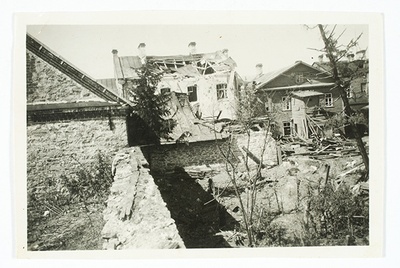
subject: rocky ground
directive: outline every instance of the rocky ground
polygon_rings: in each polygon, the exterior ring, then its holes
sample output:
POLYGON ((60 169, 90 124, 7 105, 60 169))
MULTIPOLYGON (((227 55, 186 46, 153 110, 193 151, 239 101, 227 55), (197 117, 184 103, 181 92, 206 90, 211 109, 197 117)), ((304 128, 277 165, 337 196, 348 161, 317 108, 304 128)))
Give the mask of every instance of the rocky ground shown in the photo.
MULTIPOLYGON (((335 189, 346 184, 355 195, 362 192, 364 199, 368 199, 368 183, 358 183, 363 169, 360 156, 350 156, 319 160, 306 156, 298 155, 285 158, 281 165, 267 167, 261 170, 262 178, 258 181, 256 189, 257 194, 253 226, 256 239, 255 246, 312 246, 335 245, 368 245, 367 219, 361 217, 354 221, 351 227, 354 238, 350 241, 347 236, 336 236, 328 232, 318 237, 308 230, 310 223, 310 188, 315 190, 316 185, 324 186, 327 182, 335 189)), ((186 248, 247 247, 248 241, 243 220, 241 208, 229 175, 224 164, 187 167, 169 173, 151 174, 164 202, 173 220, 186 248)), ((62 207, 51 207, 47 211, 38 211, 30 221, 30 227, 28 231, 29 250, 55 250, 102 249, 102 230, 105 224, 103 217, 105 203, 89 204, 78 203, 74 205, 62 207)), ((241 197, 246 207, 250 192, 245 169, 240 167, 237 174, 237 183, 241 197)), ((160 214, 147 203, 144 195, 139 214, 158 219, 160 214)), ((334 221, 346 224, 346 220, 339 215, 334 221)))

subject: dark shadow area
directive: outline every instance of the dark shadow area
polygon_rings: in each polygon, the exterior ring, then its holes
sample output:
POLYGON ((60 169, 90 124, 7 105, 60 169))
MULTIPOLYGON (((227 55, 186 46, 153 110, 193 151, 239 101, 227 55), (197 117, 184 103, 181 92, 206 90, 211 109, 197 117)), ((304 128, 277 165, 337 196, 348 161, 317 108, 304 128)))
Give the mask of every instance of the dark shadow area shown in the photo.
MULTIPOLYGON (((176 169, 166 171, 162 170, 151 169, 151 173, 159 189, 163 199, 175 222, 179 232, 187 248, 217 248, 230 247, 229 243, 221 236, 216 234, 222 230, 234 230, 239 224, 227 211, 225 207, 216 201, 211 193, 207 192, 199 183, 181 168, 177 167, 176 169)), ((151 163, 151 150, 143 146, 142 151, 150 165, 154 167, 155 163, 151 163)), ((152 147, 153 150, 160 147, 152 147)))
POLYGON ((238 223, 226 210, 225 207, 213 199, 213 195, 204 190, 195 180, 182 170, 170 174, 151 173, 161 193, 163 199, 166 203, 172 217, 175 221, 179 232, 187 248, 219 248, 230 247, 223 237, 215 234, 222 230, 233 230, 238 223))
POLYGON ((137 114, 131 113, 128 112, 126 118, 127 131, 128 139, 128 144, 130 147, 133 146, 149 144, 155 144, 159 143, 159 139, 158 138, 155 134, 137 114))

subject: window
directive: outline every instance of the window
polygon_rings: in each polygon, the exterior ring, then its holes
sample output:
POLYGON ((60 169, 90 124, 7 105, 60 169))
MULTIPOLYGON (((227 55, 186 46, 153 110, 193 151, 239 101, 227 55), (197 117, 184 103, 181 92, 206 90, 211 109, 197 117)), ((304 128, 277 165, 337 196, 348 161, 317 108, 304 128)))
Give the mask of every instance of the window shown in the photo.
POLYGON ((295 77, 295 82, 298 84, 300 84, 304 82, 304 78, 303 74, 297 74, 295 77))
POLYGON ((286 136, 290 136, 291 134, 291 123, 289 122, 283 122, 283 135, 286 136))
POLYGON ((352 98, 353 94, 352 96, 352 88, 350 85, 350 87, 346 89, 346 92, 347 98, 352 98))
POLYGON ((367 83, 361 83, 361 92, 364 93, 368 93, 367 83))
POLYGON ((287 110, 291 110, 291 98, 287 96, 283 97, 282 98, 282 110, 287 111, 287 110))
POLYGON ((169 88, 161 88, 160 92, 162 93, 160 94, 165 94, 171 92, 171 89, 169 88))
POLYGON ((333 100, 332 93, 326 93, 325 96, 325 107, 333 107, 333 100))
POLYGON ((227 84, 225 83, 221 83, 223 84, 218 84, 216 85, 217 93, 217 97, 218 101, 220 99, 224 99, 228 98, 227 93, 227 84))
POLYGON ((191 86, 187 87, 188 92, 188 96, 189 102, 193 102, 197 101, 197 85, 193 85, 195 86, 191 86))

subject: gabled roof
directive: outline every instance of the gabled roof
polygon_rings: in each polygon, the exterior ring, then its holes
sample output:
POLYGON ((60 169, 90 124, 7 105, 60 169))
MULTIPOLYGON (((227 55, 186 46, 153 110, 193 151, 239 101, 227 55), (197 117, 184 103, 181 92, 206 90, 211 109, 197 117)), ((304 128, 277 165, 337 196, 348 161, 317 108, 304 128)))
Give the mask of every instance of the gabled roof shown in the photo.
POLYGON ((314 67, 308 64, 301 61, 296 61, 295 63, 280 69, 270 72, 261 75, 256 77, 252 80, 255 84, 257 89, 258 89, 264 86, 272 81, 276 78, 300 65, 304 65, 314 70, 318 73, 322 73, 320 74, 326 73, 325 71, 314 67))
MULTIPOLYGON (((207 53, 187 55, 157 56, 147 56, 145 61, 157 65, 160 70, 169 73, 175 73, 184 76, 193 76, 191 77, 202 75, 218 72, 229 71, 234 70, 236 63, 233 59, 224 55, 221 51, 218 51, 213 53, 207 53)), ((137 56, 119 56, 115 54, 114 57, 114 68, 117 79, 137 79, 138 77, 136 70, 143 66, 141 59, 137 56)))
POLYGON ((312 83, 308 82, 304 82, 306 83, 299 85, 285 86, 281 87, 277 87, 263 88, 259 90, 263 91, 267 91, 286 90, 300 90, 316 88, 327 87, 332 87, 336 84, 334 83, 328 83, 316 82, 312 83))

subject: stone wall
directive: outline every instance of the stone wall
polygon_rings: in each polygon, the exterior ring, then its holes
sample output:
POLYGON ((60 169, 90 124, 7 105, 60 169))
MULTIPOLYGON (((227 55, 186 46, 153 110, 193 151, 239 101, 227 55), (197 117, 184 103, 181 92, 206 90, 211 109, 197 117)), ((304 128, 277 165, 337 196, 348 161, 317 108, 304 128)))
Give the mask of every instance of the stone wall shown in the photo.
MULTIPOLYGON (((187 144, 183 143, 155 146, 143 147, 142 150, 150 164, 150 168, 152 172, 166 172, 175 170, 177 168, 181 168, 191 166, 209 165, 219 163, 225 163, 225 159, 219 150, 218 145, 225 152, 227 151, 229 144, 229 140, 220 140, 218 141, 206 141, 187 144)), ((240 153, 235 142, 231 144, 235 154, 240 153)))
POLYGON ((87 89, 80 85, 64 74, 35 55, 28 51, 26 52, 27 97, 27 103, 42 102, 56 102, 65 101, 70 102, 80 100, 99 100, 101 99, 87 89))
MULTIPOLYGON (((277 165, 277 150, 276 146, 277 146, 276 142, 270 133, 266 135, 265 131, 250 131, 250 140, 246 134, 237 135, 236 138, 237 144, 239 148, 243 155, 247 155, 243 148, 244 147, 248 149, 254 156, 261 160, 262 159, 263 164, 270 166, 277 165), (265 144, 265 148, 263 153, 264 142, 265 144), (250 144, 248 146, 248 139, 250 144)), ((250 157, 248 163, 249 167, 254 167, 258 164, 252 159, 250 157)))
POLYGON ((118 249, 132 249, 136 248, 159 249, 169 249, 184 248, 185 246, 179 234, 175 223, 161 196, 160 192, 152 177, 149 172, 148 164, 140 149, 136 147, 131 147, 118 153, 114 160, 113 167, 115 171, 114 182, 110 190, 110 195, 107 202, 107 207, 104 213, 104 218, 106 223, 102 231, 102 236, 104 240, 103 248, 111 250, 118 249))
MULTIPOLYGON (((193 166, 199 166, 225 163, 226 159, 221 152, 221 149, 226 155, 230 145, 233 155, 231 159, 236 162, 243 161, 246 153, 241 147, 247 147, 247 135, 242 134, 235 135, 231 142, 229 139, 214 141, 208 141, 185 144, 184 143, 146 147, 141 148, 150 164, 150 168, 152 172, 167 172, 175 170, 177 168, 183 168, 193 166)), ((257 132, 252 131, 250 140, 249 151, 258 158, 261 159, 262 146, 265 138, 265 132, 261 131, 257 132)), ((269 165, 273 165, 277 163, 276 144, 275 140, 269 135, 267 139, 266 148, 263 157, 263 163, 269 165)), ((253 160, 249 160, 249 166, 256 165, 253 160)))
POLYGON ((127 139, 125 118, 113 118, 114 128, 110 131, 109 118, 81 121, 50 122, 38 124, 32 124, 27 126, 27 168, 28 190, 32 186, 45 182, 49 185, 59 179, 62 175, 69 176, 74 176, 81 165, 85 166, 96 160, 97 154, 101 151, 105 156, 111 160, 118 151, 127 146, 127 139))

